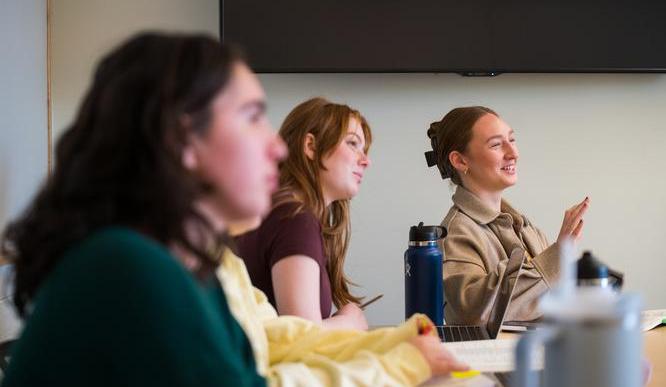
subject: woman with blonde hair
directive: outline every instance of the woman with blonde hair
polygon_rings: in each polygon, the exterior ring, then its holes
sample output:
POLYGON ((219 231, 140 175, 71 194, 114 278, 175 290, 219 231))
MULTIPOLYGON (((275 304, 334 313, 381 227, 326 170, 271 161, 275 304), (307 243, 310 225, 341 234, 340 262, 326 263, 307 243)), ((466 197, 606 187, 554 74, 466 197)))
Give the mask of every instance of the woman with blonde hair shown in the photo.
POLYGON ((343 267, 350 236, 349 202, 358 192, 364 173, 370 162, 367 154, 371 141, 371 130, 365 118, 357 111, 346 105, 333 103, 323 98, 313 98, 295 107, 286 118, 279 132, 288 147, 289 155, 280 165, 280 188, 274 197, 273 209, 257 228, 236 238, 240 255, 245 261, 254 284, 265 292, 280 314, 295 315, 321 323, 326 327, 367 329, 367 322, 358 304, 361 299, 351 294, 349 288, 352 283, 345 275, 343 267), (335 305, 338 311, 331 317, 331 304, 335 305))

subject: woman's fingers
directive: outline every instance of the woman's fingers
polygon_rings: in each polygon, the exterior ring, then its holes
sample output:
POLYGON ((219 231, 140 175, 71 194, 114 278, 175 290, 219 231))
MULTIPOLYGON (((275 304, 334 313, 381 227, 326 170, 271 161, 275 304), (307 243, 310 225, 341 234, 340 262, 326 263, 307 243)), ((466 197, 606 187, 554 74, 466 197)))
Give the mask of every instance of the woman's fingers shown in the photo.
POLYGON ((578 204, 573 206, 568 210, 567 210, 565 214, 565 218, 568 217, 574 225, 577 224, 576 220, 583 216, 589 207, 589 199, 587 196, 583 201, 578 204))
POLYGON ((467 364, 460 361, 450 352, 446 350, 442 351, 443 356, 441 364, 449 371, 447 372, 456 371, 465 371, 469 369, 469 367, 467 364))
POLYGON ((583 217, 589 207, 590 200, 588 196, 584 200, 566 210, 558 239, 559 242, 564 238, 570 236, 576 240, 581 236, 583 225, 583 217))
POLYGON ((587 199, 586 199, 575 209, 571 215, 569 225, 571 229, 571 233, 575 235, 575 230, 579 228, 583 217, 589 207, 587 199))
POLYGON ((582 219, 580 219, 578 224, 575 228, 571 234, 574 239, 574 240, 578 240, 580 237, 582 233, 583 223, 584 225, 584 220, 582 219))
POLYGON ((467 365, 459 361, 448 351, 442 346, 438 337, 434 336, 427 336, 421 335, 409 339, 409 342, 417 348, 421 353, 430 367, 433 375, 444 375, 454 371, 464 371, 470 369, 467 365))
POLYGON ((452 356, 449 356, 442 358, 437 362, 435 368, 437 369, 432 371, 435 374, 446 374, 452 372, 458 372, 465 371, 469 370, 469 366, 466 364, 458 360, 452 356))
POLYGON ((470 367, 466 364, 455 359, 449 363, 449 371, 454 372, 458 372, 465 371, 469 370, 470 367))
POLYGON ((583 201, 576 206, 576 211, 577 215, 581 215, 585 213, 589 207, 590 202, 588 197, 586 197, 583 201))

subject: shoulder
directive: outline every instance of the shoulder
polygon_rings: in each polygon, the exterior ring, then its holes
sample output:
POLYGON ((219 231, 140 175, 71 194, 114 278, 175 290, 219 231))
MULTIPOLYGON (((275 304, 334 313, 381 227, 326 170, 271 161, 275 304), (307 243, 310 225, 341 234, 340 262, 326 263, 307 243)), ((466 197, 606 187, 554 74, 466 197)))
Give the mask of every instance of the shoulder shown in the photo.
POLYGON ((445 227, 447 231, 447 236, 458 235, 473 235, 482 233, 482 226, 469 216, 462 211, 457 206, 453 205, 450 209, 441 224, 441 226, 445 227))
POLYGON ((267 234, 274 235, 285 232, 309 235, 314 233, 321 234, 321 224, 313 212, 306 208, 302 207, 299 203, 293 202, 288 202, 275 207, 261 224, 262 234, 267 234))
POLYGON ((286 202, 274 207, 267 218, 278 222, 292 222, 296 219, 298 222, 315 223, 319 225, 318 219, 312 211, 303 205, 297 202, 286 202))
POLYGON ((170 255, 163 245, 136 231, 129 228, 121 227, 107 227, 93 233, 83 240, 69 249, 66 255, 86 254, 94 251, 97 255, 101 252, 111 254, 122 252, 132 254, 143 254, 148 253, 152 255, 170 255))
POLYGON ((133 298, 160 298, 166 293, 182 292, 186 289, 193 290, 196 286, 195 280, 178 260, 162 245, 131 229, 114 227, 100 230, 86 238, 66 251, 59 263, 47 279, 39 292, 38 299, 64 296, 71 297, 91 305, 97 297, 113 303, 119 302, 120 295, 129 295, 133 298))
POLYGON ((129 228, 113 227, 99 230, 68 250, 63 257, 63 263, 69 262, 90 269, 100 268, 106 271, 120 271, 127 272, 149 270, 175 270, 180 271, 185 270, 182 266, 168 250, 161 244, 129 228))
POLYGON ((453 206, 442 223, 447 231, 447 235, 442 241, 440 245, 445 253, 449 262, 455 257, 457 260, 478 262, 476 257, 485 255, 492 243, 487 226, 478 223, 473 219, 455 206, 453 206))
POLYGON ((195 279, 176 258, 160 244, 130 229, 118 228, 107 228, 94 233, 68 250, 40 288, 34 300, 33 326, 60 324, 61 328, 71 322, 88 323, 94 326, 123 325, 127 320, 136 324, 150 324, 157 326, 172 324, 182 318, 174 310, 193 310, 202 306, 203 294, 195 279), (165 320, 154 321, 154 315, 164 316, 165 320))
POLYGON ((275 208, 262 226, 260 238, 267 247, 268 262, 270 267, 283 258, 294 255, 304 255, 314 259, 322 265, 326 265, 326 259, 323 247, 323 240, 321 224, 312 212, 306 208, 302 208, 298 203, 285 203, 275 208))
POLYGON ((455 205, 454 205, 450 207, 450 208, 442 221, 440 225, 447 228, 447 232, 450 225, 458 215, 462 213, 459 208, 455 205))

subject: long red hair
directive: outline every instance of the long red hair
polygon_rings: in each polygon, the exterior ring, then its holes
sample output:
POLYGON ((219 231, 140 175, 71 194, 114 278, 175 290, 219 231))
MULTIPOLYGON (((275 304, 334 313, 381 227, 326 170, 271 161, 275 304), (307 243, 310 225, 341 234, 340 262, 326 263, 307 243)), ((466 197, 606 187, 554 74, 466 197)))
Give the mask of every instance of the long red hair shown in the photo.
POLYGON ((305 101, 294 108, 286 118, 281 127, 279 133, 286 143, 290 154, 280 165, 280 188, 274 197, 274 205, 279 205, 286 202, 295 201, 301 204, 296 211, 310 210, 319 219, 323 234, 324 250, 328 258, 327 268, 331 284, 333 302, 337 309, 350 302, 359 303, 362 298, 353 296, 349 290, 352 283, 344 272, 344 262, 349 243, 351 228, 349 210, 349 200, 335 200, 326 208, 320 180, 320 171, 324 168, 323 161, 345 137, 350 119, 356 119, 361 126, 365 137, 365 152, 368 152, 372 140, 370 128, 365 118, 356 110, 346 105, 334 103, 319 97, 305 101), (308 158, 303 150, 307 134, 314 136, 315 151, 313 159, 308 158))

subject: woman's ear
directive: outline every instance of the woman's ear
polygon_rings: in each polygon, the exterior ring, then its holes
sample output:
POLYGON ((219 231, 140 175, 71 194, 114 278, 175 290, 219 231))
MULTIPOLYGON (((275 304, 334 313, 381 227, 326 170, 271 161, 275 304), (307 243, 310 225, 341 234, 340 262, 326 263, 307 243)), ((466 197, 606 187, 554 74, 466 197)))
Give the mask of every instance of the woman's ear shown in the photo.
MULTIPOLYGON (((181 157, 181 162, 184 168, 189 171, 193 171, 197 169, 199 165, 196 150, 196 145, 195 143, 196 139, 190 131, 186 136, 186 143, 182 150, 181 157)), ((179 119, 182 128, 187 131, 191 127, 192 121, 191 116, 187 114, 182 114, 179 119)))
POLYGON ((465 173, 469 168, 468 162, 462 153, 457 151, 450 152, 448 157, 451 164, 458 172, 461 175, 465 173))
POLYGON ((313 134, 309 133, 307 133, 304 140, 303 147, 303 151, 307 158, 311 160, 315 160, 315 148, 316 150, 315 142, 315 138, 313 134))
POLYGON ((189 171, 195 171, 198 167, 198 160, 195 149, 193 144, 189 143, 183 148, 181 157, 181 161, 184 168, 189 171))

